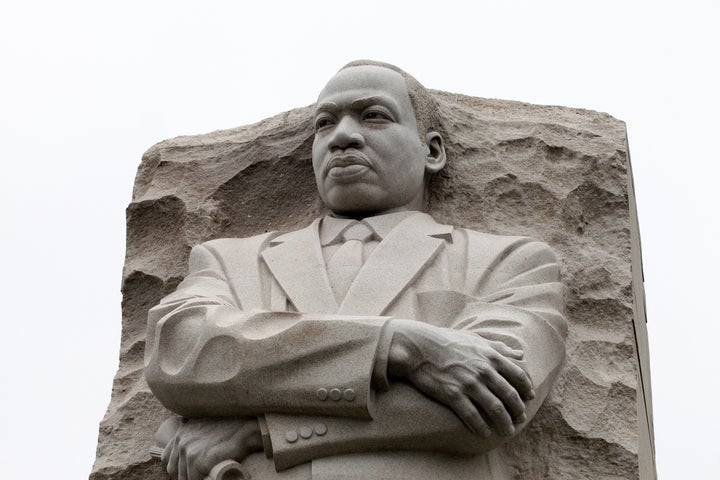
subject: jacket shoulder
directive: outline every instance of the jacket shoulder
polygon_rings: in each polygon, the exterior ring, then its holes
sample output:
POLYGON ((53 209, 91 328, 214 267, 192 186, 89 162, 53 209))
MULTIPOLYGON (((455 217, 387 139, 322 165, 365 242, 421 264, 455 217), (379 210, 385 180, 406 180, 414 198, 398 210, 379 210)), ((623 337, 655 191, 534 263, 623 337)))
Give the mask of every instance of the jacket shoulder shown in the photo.
POLYGON ((538 261, 557 263, 556 257, 550 246, 546 243, 530 237, 524 236, 500 235, 459 228, 456 230, 467 238, 467 243, 468 253, 471 258, 481 255, 485 257, 490 256, 498 260, 504 260, 516 256, 525 259, 525 264, 530 258, 534 258, 538 261))
POLYGON ((250 237, 240 238, 224 238, 209 240, 193 247, 190 253, 189 264, 189 270, 191 273, 207 269, 218 269, 230 262, 234 263, 241 258, 257 257, 272 239, 278 235, 278 232, 268 232, 250 237))
POLYGON ((474 292, 485 291, 493 291, 504 288, 520 279, 533 283, 560 282, 560 269, 555 255, 551 248, 545 243, 526 236, 509 236, 484 233, 460 228, 460 232, 467 239, 466 256, 467 267, 466 274, 466 280, 474 292))
POLYGON ((237 238, 222 238, 210 240, 203 243, 193 248, 199 248, 210 251, 217 255, 221 255, 240 251, 245 252, 255 249, 262 249, 274 238, 281 234, 275 231, 272 231, 249 237, 237 238))

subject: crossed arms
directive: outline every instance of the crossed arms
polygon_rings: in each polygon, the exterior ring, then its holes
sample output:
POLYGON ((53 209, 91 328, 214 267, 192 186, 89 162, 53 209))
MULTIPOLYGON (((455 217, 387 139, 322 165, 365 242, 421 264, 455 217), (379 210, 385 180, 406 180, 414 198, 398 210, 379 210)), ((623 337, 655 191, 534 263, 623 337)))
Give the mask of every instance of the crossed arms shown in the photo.
MULTIPOLYGON (((562 290, 554 257, 545 244, 517 238, 506 247, 492 266, 484 265, 477 279, 469 275, 465 292, 446 290, 416 293, 435 315, 446 316, 430 325, 417 320, 267 311, 236 304, 226 274, 216 255, 202 245, 192 250, 189 275, 178 289, 150 311, 145 375, 154 393, 168 409, 189 418, 228 417, 261 418, 266 429, 265 450, 279 470, 324 456, 365 451, 411 449, 473 455, 488 451, 519 431, 532 417, 546 395, 563 360, 565 324, 561 314, 562 290), (286 432, 307 425, 323 424, 328 431, 307 441, 291 443, 284 441, 286 432), (329 401, 318 398, 318 389, 333 387, 354 392, 352 401, 329 401)), ((207 430, 208 421, 227 429, 225 437, 244 446, 216 454, 242 456, 259 447, 257 422, 245 420, 190 420, 185 429, 207 430)), ((178 444, 168 450, 166 458, 177 471, 188 467, 178 444)))

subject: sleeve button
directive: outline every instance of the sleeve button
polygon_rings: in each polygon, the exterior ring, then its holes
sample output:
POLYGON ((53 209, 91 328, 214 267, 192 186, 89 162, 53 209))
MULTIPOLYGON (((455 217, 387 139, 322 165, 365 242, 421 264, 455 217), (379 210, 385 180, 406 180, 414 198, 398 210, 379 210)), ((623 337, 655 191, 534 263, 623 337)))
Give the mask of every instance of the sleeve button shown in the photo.
POLYGON ((328 392, 327 389, 323 388, 319 388, 316 393, 317 394, 317 398, 322 401, 326 400, 328 396, 328 392))
POLYGON ((329 393, 330 398, 334 401, 339 401, 342 395, 342 394, 340 390, 336 388, 333 388, 329 393))
POLYGON ((313 432, 311 428, 306 426, 300 428, 300 436, 304 439, 308 439, 312 436, 313 432))
POLYGON ((327 432, 327 427, 324 423, 320 423, 314 426, 314 431, 316 435, 321 436, 325 435, 327 432))
POLYGON ((345 400, 349 402, 353 401, 356 397, 356 395, 353 389, 347 389, 343 392, 343 396, 345 400))
POLYGON ((297 432, 293 431, 288 431, 285 436, 287 442, 290 443, 294 443, 298 440, 298 436, 297 432))

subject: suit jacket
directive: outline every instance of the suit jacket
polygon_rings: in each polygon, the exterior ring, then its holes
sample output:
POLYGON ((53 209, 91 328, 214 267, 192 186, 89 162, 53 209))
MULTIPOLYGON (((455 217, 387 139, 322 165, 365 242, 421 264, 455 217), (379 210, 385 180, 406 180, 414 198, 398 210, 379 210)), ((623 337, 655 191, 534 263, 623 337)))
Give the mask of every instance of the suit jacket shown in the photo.
POLYGON ((563 290, 555 257, 546 245, 525 237, 495 236, 439 224, 426 214, 418 213, 403 220, 374 249, 339 306, 331 290, 318 238, 319 220, 304 229, 281 235, 269 233, 249 238, 212 240, 191 250, 189 274, 176 291, 150 311, 146 355, 146 378, 152 390, 167 408, 186 417, 259 415, 264 419, 275 468, 280 471, 306 468, 312 461, 312 478, 489 478, 502 475, 484 454, 507 438, 481 439, 471 433, 452 411, 401 382, 392 382, 386 392, 373 388, 371 377, 383 328, 390 318, 412 319, 440 327, 472 332, 525 352, 521 364, 533 381, 537 397, 526 405, 530 419, 547 394, 564 358, 563 290))

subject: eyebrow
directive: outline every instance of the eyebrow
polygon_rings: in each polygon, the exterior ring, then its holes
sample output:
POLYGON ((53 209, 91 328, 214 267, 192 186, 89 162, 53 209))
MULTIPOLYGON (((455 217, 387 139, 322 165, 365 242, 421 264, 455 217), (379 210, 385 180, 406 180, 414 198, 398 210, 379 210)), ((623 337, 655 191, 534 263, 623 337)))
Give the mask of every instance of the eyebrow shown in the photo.
POLYGON ((316 106, 314 114, 316 114, 321 111, 333 111, 338 109, 338 105, 336 103, 332 102, 324 102, 316 105, 316 106))
POLYGON ((398 107, 396 102, 391 98, 387 96, 381 95, 376 95, 358 99, 352 102, 351 105, 352 108, 363 108, 372 105, 378 104, 386 106, 396 111, 398 107))
MULTIPOLYGON (((350 105, 352 109, 362 109, 368 106, 379 104, 387 107, 397 113, 398 107, 397 102, 390 97, 382 95, 374 95, 353 100, 350 105)), ((331 102, 323 102, 317 104, 315 109, 314 116, 321 112, 333 112, 338 110, 339 108, 338 104, 331 102)))

